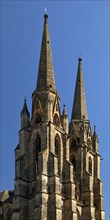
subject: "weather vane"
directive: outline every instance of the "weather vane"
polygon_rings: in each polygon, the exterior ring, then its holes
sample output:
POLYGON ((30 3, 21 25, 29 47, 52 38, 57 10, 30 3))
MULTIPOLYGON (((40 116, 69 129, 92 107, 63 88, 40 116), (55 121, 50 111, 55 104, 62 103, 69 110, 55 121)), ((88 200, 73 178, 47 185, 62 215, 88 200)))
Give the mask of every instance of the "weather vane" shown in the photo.
POLYGON ((45 7, 45 14, 47 14, 47 9, 45 7))

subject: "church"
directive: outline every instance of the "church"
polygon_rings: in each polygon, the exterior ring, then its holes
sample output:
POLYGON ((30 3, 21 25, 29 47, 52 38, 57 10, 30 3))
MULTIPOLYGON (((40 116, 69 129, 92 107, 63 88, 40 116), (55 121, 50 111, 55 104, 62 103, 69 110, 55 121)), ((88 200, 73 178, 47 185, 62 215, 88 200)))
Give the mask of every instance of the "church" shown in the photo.
POLYGON ((54 71, 53 67, 52 56, 48 26, 48 16, 46 12, 44 15, 44 25, 42 38, 41 49, 36 87, 32 94, 32 111, 31 118, 25 98, 24 103, 21 113, 21 127, 19 133, 19 142, 15 150, 15 171, 14 190, 10 191, 4 190, 6 191, 0 193, 0 219, 3 220, 105 220, 105 214, 103 206, 102 183, 100 176, 100 159, 101 157, 98 150, 98 138, 95 125, 94 127, 94 131, 92 131, 90 121, 87 114, 86 101, 82 69, 82 58, 79 56, 74 97, 70 97, 73 99, 73 105, 71 111, 71 121, 68 123, 68 116, 66 110, 66 105, 63 106, 63 111, 60 110, 60 97, 55 84, 54 71))

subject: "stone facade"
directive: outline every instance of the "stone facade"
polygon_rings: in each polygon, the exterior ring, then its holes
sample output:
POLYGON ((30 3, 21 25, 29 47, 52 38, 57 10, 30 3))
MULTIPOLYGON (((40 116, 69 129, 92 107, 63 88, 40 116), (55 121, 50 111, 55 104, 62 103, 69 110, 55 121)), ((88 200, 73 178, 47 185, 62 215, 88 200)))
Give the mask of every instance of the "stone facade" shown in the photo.
POLYGON ((60 98, 55 85, 53 64, 52 63, 52 57, 48 27, 48 15, 44 14, 44 26, 39 66, 37 83, 36 88, 32 95, 32 115, 30 120, 30 116, 25 99, 23 108, 21 112, 21 129, 19 132, 19 143, 15 150, 15 184, 13 200, 13 204, 11 204, 11 216, 4 216, 3 212, 0 211, 1 219, 8 220, 8 219, 17 220, 99 220, 104 220, 103 198, 102 191, 102 183, 100 179, 100 156, 98 150, 98 139, 95 126, 93 134, 92 134, 90 122, 87 117, 86 100, 84 90, 84 85, 82 71, 82 59, 79 57, 75 92, 73 104, 72 115, 70 123, 68 125, 68 117, 66 111, 66 106, 64 106, 62 114, 60 110, 60 98))

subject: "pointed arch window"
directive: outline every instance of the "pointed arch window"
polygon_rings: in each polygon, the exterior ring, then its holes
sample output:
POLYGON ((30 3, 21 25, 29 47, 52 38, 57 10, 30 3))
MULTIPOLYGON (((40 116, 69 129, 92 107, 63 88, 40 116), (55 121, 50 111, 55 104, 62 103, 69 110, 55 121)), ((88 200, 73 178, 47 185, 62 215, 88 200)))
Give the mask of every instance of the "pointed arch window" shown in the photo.
POLYGON ((89 157, 89 161, 88 168, 89 173, 92 175, 92 161, 91 157, 89 157))
POLYGON ((70 159, 70 160, 74 167, 75 172, 76 170, 76 160, 75 156, 72 155, 70 159))
POLYGON ((37 151, 36 159, 38 159, 38 153, 41 152, 41 139, 39 135, 37 135, 36 142, 36 153, 37 151))
POLYGON ((56 134, 55 141, 55 153, 58 157, 59 152, 60 144, 59 136, 57 135, 56 134))
POLYGON ((60 147, 61 143, 60 142, 60 138, 58 134, 55 136, 54 144, 55 150, 55 154, 58 158, 58 175, 60 175, 60 165, 61 161, 59 160, 61 160, 60 155, 60 147))
POLYGON ((42 123, 41 122, 41 115, 38 113, 36 116, 36 124, 42 123))
POLYGON ((58 127, 60 124, 59 116, 56 114, 55 113, 53 120, 54 125, 56 125, 58 127))

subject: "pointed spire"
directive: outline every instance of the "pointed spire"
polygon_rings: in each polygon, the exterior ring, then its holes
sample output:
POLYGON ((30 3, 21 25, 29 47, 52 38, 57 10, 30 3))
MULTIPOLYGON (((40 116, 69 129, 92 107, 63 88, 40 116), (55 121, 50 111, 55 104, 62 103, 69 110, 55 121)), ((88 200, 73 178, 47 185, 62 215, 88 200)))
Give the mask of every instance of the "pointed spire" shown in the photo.
MULTIPOLYGON (((93 135, 94 141, 95 139, 98 144, 99 142, 98 137, 96 129, 96 125, 94 125, 94 130, 93 135)), ((97 145, 96 150, 98 150, 98 146, 97 145)))
POLYGON ((84 88, 84 84, 82 70, 82 58, 79 58, 78 61, 79 61, 78 66, 77 76, 76 83, 74 98, 73 104, 72 115, 71 119, 76 120, 81 120, 84 116, 86 120, 88 119, 87 114, 86 104, 86 100, 84 88))
POLYGON ((68 118, 66 110, 66 105, 63 105, 62 119, 62 125, 66 133, 68 134, 68 118))
POLYGON ((63 105, 63 111, 62 115, 63 117, 67 117, 66 106, 67 105, 63 105))
POLYGON ((24 102, 23 108, 21 112, 21 116, 25 115, 26 114, 27 114, 29 118, 30 116, 30 114, 27 107, 26 99, 25 97, 24 102))
POLYGON ((43 90, 49 88, 51 88, 55 90, 56 89, 55 86, 54 73, 52 61, 52 55, 50 43, 50 40, 48 28, 48 17, 47 10, 44 15, 44 26, 42 40, 41 50, 39 66, 38 73, 37 86, 37 90, 43 90))
POLYGON ((94 129, 93 136, 96 137, 97 136, 96 129, 96 125, 94 125, 94 129))

